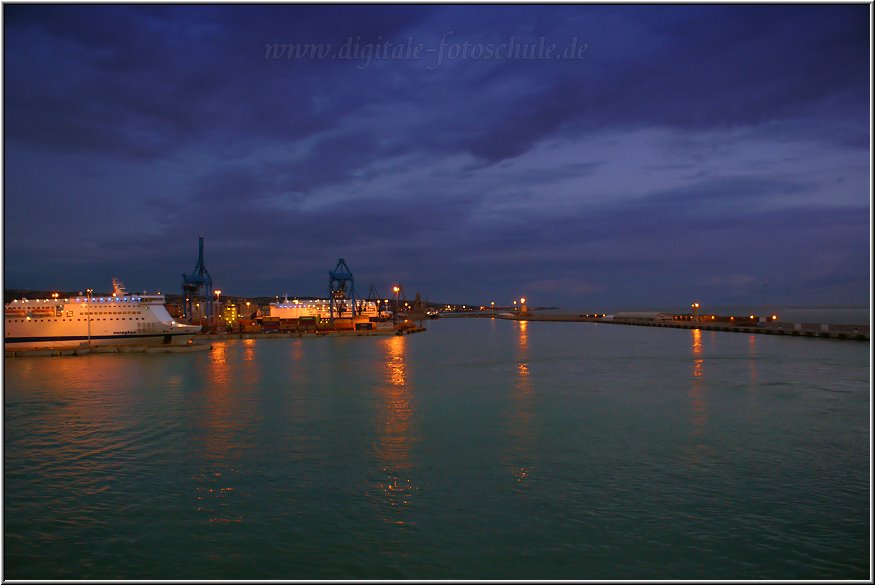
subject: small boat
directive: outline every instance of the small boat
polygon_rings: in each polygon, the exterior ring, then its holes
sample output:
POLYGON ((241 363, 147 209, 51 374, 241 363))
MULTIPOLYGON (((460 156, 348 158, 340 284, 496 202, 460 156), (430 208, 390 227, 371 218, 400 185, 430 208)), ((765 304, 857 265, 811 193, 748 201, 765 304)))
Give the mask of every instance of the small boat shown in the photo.
POLYGON ((52 317, 56 316, 55 308, 51 307, 43 307, 39 308, 32 309, 31 313, 33 317, 52 317))

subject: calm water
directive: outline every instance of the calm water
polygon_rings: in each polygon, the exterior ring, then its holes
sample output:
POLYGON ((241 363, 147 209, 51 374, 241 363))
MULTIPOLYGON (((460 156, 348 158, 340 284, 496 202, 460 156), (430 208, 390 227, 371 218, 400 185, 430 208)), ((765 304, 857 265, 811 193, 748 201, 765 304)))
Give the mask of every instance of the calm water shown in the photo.
POLYGON ((869 343, 577 323, 527 323, 473 319, 428 322, 429 332, 407 337, 216 342, 210 353, 182 355, 128 354, 6 360, 4 394, 4 578, 331 579, 487 579, 870 578, 870 376, 869 343))

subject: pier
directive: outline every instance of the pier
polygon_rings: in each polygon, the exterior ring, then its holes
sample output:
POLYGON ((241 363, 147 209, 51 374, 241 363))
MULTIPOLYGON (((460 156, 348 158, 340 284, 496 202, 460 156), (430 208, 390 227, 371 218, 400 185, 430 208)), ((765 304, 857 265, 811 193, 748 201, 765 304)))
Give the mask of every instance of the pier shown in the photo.
POLYGON ((775 321, 755 323, 734 324, 723 321, 715 322, 684 320, 669 320, 608 318, 569 313, 543 314, 530 312, 525 315, 518 314, 491 314, 481 316, 522 321, 587 322, 621 325, 674 328, 747 333, 847 340, 870 341, 870 329, 869 325, 804 323, 796 323, 775 321))

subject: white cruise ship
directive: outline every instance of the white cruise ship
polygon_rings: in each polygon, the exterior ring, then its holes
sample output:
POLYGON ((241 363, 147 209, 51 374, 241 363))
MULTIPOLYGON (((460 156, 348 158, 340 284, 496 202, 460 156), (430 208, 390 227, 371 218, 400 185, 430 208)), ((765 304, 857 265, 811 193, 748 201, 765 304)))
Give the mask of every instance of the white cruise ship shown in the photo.
POLYGON ((189 342, 194 334, 200 331, 202 327, 182 324, 175 321, 165 308, 165 297, 161 294, 129 294, 117 279, 113 279, 114 294, 105 297, 81 296, 65 299, 58 298, 37 300, 21 299, 5 304, 5 348, 39 348, 84 347, 102 345, 183 345, 189 342))
MULTIPOLYGON (((297 319, 303 317, 329 318, 330 314, 330 299, 301 300, 297 299, 289 300, 286 295, 282 302, 270 303, 270 317, 277 317, 283 319, 297 319)), ((369 317, 378 317, 379 313, 375 301, 355 300, 356 316, 369 317)), ((342 315, 338 315, 336 307, 334 317, 351 317, 352 300, 347 299, 341 302, 346 306, 342 315)))

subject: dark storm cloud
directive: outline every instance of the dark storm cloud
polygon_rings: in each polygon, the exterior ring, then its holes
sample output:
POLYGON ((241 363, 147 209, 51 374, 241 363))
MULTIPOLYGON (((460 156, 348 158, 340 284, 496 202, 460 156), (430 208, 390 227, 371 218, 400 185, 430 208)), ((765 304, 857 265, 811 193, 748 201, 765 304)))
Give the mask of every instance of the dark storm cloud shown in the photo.
POLYGON ((260 59, 264 44, 278 38, 342 38, 345 33, 380 30, 390 35, 411 18, 409 9, 379 18, 375 10, 328 11, 317 18, 310 6, 240 8, 202 6, 100 7, 57 7, 15 6, 8 9, 7 91, 8 137, 22 140, 37 148, 80 151, 93 150, 135 157, 165 157, 194 142, 213 140, 213 148, 234 150, 263 139, 297 140, 332 127, 336 121, 359 107, 364 99, 345 89, 339 75, 318 76, 306 64, 282 70, 260 59))
POLYGON ((197 234, 207 235, 208 267, 229 289, 252 295, 321 278, 337 257, 345 256, 358 273, 391 283, 402 277, 451 301, 529 286, 546 297, 572 304, 586 294, 641 304, 635 289, 668 300, 695 286, 742 295, 770 272, 772 289, 825 288, 830 280, 849 282, 846 299, 861 298, 867 289, 855 274, 868 270, 865 216, 868 133, 868 13, 866 5, 826 6, 418 6, 238 5, 54 6, 4 6, 6 197, 5 277, 25 287, 42 276, 30 266, 70 241, 81 253, 49 271, 69 281, 86 273, 103 279, 136 256, 141 279, 176 287, 176 274, 192 269, 197 234), (360 44, 410 40, 435 50, 418 60, 266 59, 272 44, 319 43, 338 48, 351 39, 360 44), (440 39, 459 44, 523 42, 587 45, 584 59, 451 59, 440 39), (101 201, 100 219, 78 202, 101 201), (46 210, 37 218, 29 209, 36 197, 46 210))
MULTIPOLYGON (((227 6, 67 7, 9 6, 8 34, 8 135, 40 146, 67 149, 101 149, 118 154, 161 157, 195 141, 214 138, 213 146, 234 149, 261 139, 297 140, 336 126, 345 117, 355 116, 364 103, 416 103, 420 118, 402 129, 416 148, 463 149, 490 163, 526 152, 534 143, 570 124, 575 131, 593 131, 603 127, 663 125, 685 128, 722 127, 784 119, 810 113, 826 96, 835 96, 859 109, 867 90, 865 6, 840 6, 824 19, 818 7, 801 7, 792 13, 766 6, 704 7, 675 10, 660 7, 555 7, 549 12, 579 17, 562 23, 553 18, 538 27, 522 27, 519 20, 498 21, 497 36, 560 41, 585 34, 590 47, 583 62, 507 61, 456 61, 430 72, 423 63, 392 64, 392 71, 374 66, 363 72, 338 61, 259 61, 265 43, 314 41, 340 46, 346 38, 399 38, 435 10, 294 6, 240 8, 227 6), (615 28, 603 31, 592 24, 599 16, 610 17, 615 28), (623 45, 638 42, 642 50, 631 51, 623 45), (399 68, 406 79, 392 78, 399 68)), ((481 31, 468 23, 486 12, 481 6, 456 7, 441 22, 459 42, 482 42, 481 31)), ((527 20, 548 9, 523 7, 512 12, 527 20)))
MULTIPOLYGON (((159 156, 202 136, 297 139, 327 128, 341 115, 349 115, 364 102, 358 93, 382 99, 376 66, 362 75, 354 93, 343 85, 359 81, 340 62, 259 62, 256 57, 265 43, 310 39, 339 46, 346 37, 391 38, 430 13, 426 10, 379 11, 372 8, 321 11, 309 6, 261 7, 235 10, 231 7, 46 7, 10 7, 9 40, 15 46, 8 61, 12 82, 9 93, 10 136, 61 148, 104 148, 137 156, 159 156), (58 67, 70 68, 57 79, 58 67)), ((444 69, 430 72, 420 63, 410 68, 412 87, 390 83, 394 99, 416 98, 427 117, 430 109, 443 106, 456 113, 455 122, 440 130, 451 135, 437 141, 447 148, 462 147, 484 160, 499 160, 525 152, 531 144, 572 121, 591 128, 622 124, 663 124, 691 127, 748 124, 797 112, 826 93, 866 92, 865 34, 859 34, 859 19, 813 20, 818 12, 788 18, 786 13, 757 7, 697 8, 684 17, 660 7, 667 29, 656 45, 653 35, 644 38, 645 50, 616 58, 605 34, 598 36, 584 63, 528 61, 448 63, 444 69), (489 82, 499 76, 505 81, 519 80, 517 91, 489 90, 489 82), (470 87, 486 87, 486 91, 462 91, 452 77, 464 66, 470 87)), ((458 40, 463 39, 465 20, 482 12, 479 7, 464 7, 447 24, 459 27, 458 40)), ((593 30, 579 7, 557 7, 555 11, 583 15, 583 30, 593 30)), ((561 41, 575 30, 534 30, 561 41)), ((615 30, 620 42, 634 42, 635 31, 615 30)), ((633 15, 639 7, 614 7, 608 14, 633 15)), ((519 31, 519 22, 505 22, 507 36, 519 31)))
MULTIPOLYGON (((865 116, 868 77, 866 14, 863 6, 845 6, 827 16, 815 7, 804 7, 793 13, 767 6, 737 6, 729 7, 692 7, 688 10, 668 11, 662 7, 610 7, 609 12, 629 16, 645 13, 663 17, 654 29, 633 29, 634 20, 603 31, 583 21, 590 47, 583 66, 571 69, 563 61, 536 67, 504 63, 504 75, 527 75, 532 82, 533 90, 494 102, 495 109, 483 119, 465 146, 473 153, 488 160, 498 160, 524 152, 533 143, 567 125, 572 132, 589 132, 608 127, 664 126, 685 129, 727 128, 791 119, 797 120, 813 114, 837 117, 848 115, 837 108, 851 108, 854 115, 865 116), (626 43, 639 49, 629 52, 626 43)), ((866 132, 862 124, 856 131, 858 137, 866 132)), ((804 123, 795 130, 805 135, 804 123)), ((832 140, 844 140, 846 136, 834 135, 832 140)))

